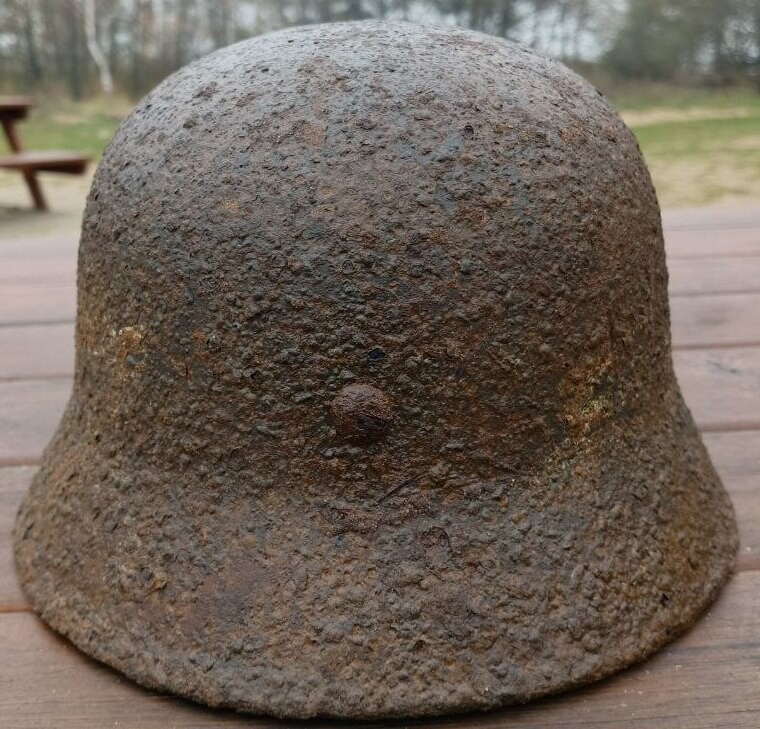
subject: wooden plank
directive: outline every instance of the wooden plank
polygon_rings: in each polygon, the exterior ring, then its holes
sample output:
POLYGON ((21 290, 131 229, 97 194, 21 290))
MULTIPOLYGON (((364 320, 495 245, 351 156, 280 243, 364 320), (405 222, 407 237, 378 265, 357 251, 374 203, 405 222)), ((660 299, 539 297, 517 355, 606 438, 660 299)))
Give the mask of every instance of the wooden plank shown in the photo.
POLYGON ((69 260, 76 258, 78 244, 77 239, 70 237, 39 237, 41 238, 5 239, 0 239, 0 263, 4 264, 9 261, 34 261, 43 262, 53 259, 58 260, 65 259, 69 260))
POLYGON ((13 119, 17 119, 24 118, 27 114, 28 110, 33 106, 33 102, 30 97, 18 95, 4 95, 0 97, 0 117, 5 117, 13 119))
MULTIPOLYGON (((44 265, 35 270, 35 265, 15 262, 3 266, 0 275, 0 325, 29 323, 74 321, 76 311, 76 288, 74 282, 74 263, 69 263, 59 268, 56 264, 44 265), (9 283, 11 277, 16 278, 16 283, 9 283)), ((728 321, 738 313, 739 319, 734 328, 756 329, 757 320, 753 316, 757 300, 756 296, 748 295, 744 298, 713 300, 719 310, 724 311, 728 321), (745 304, 748 308, 741 310, 745 304)), ((709 286, 718 291, 740 290, 743 285, 753 286, 751 278, 756 270, 760 274, 760 257, 757 266, 747 267, 746 273, 732 282, 721 278, 730 270, 729 266, 716 266, 713 273, 709 274, 712 280, 709 286)), ((689 281, 688 271, 682 272, 680 268, 672 267, 671 276, 677 289, 672 300, 673 309, 678 311, 691 305, 682 303, 678 294, 693 293, 701 282, 708 289, 705 279, 689 281)), ((707 311, 713 302, 693 304, 702 311, 707 311)), ((700 318, 705 318, 710 322, 710 317, 700 314, 700 318)), ((743 259, 734 259, 739 263, 743 259)))
MULTIPOLYGON (((666 248, 669 259, 675 260, 705 257, 728 257, 745 256, 749 257, 760 256, 760 231, 752 229, 736 229, 738 230, 720 231, 709 230, 703 231, 667 231, 665 236, 666 248)), ((71 256, 75 259, 78 246, 78 239, 71 237, 0 239, 0 261, 15 259, 41 262, 52 257, 71 256)))
POLYGON ((0 326, 0 381, 14 379, 28 379, 69 378, 73 377, 75 351, 73 322, 49 324, 29 324, 0 326))
MULTIPOLYGON (((727 276, 749 276, 742 266, 760 254, 760 215, 740 217, 706 219, 712 230, 688 230, 694 219, 685 217, 667 232, 672 281, 677 295, 672 301, 674 341, 679 348, 710 345, 713 349, 675 352, 675 362, 685 395, 698 421, 709 430, 704 439, 736 505, 742 540, 739 574, 709 618, 678 643, 643 665, 594 687, 518 709, 479 716, 424 722, 420 725, 503 727, 539 726, 662 727, 705 729, 721 726, 756 727, 759 710, 757 644, 760 596, 760 520, 759 475, 760 430, 726 432, 722 429, 760 426, 760 348, 740 345, 756 344, 760 294, 703 295, 704 287, 725 291, 727 276), (746 258, 732 265, 713 261, 698 265, 687 259, 717 256, 746 258), (718 343, 735 349, 716 349, 718 343), (716 230, 719 223, 731 230, 716 230)), ((24 613, 0 614, 0 643, 4 660, 0 664, 0 724, 16 727, 157 727, 172 726, 283 726, 263 720, 251 720, 223 712, 212 712, 142 690, 109 670, 85 658, 24 613)), ((53 431, 68 394, 68 381, 0 382, 0 460, 9 453, 6 463, 34 462, 53 431)), ((59 302, 51 301, 50 284, 56 284, 54 256, 73 273, 75 242, 0 242, 0 280, 26 290, 27 299, 15 308, 33 316, 22 321, 46 321, 41 312, 60 314, 59 302), (2 261, 15 261, 13 272, 2 261)), ((0 610, 23 610, 25 606, 11 569, 10 534, 14 512, 34 469, 0 469, 0 610)), ((17 327, 3 341, 0 327, 0 368, 7 367, 11 375, 46 374, 64 366, 64 353, 40 349, 40 335, 27 334, 17 327), (26 348, 27 360, 17 357, 26 348)), ((0 317, 3 321, 3 297, 0 285, 0 317)), ((312 726, 336 726, 333 721, 312 726)))
MULTIPOLYGON (((671 296, 675 296, 733 292, 760 291, 760 254, 756 257, 734 258, 677 258, 669 261, 670 284, 669 289, 671 296)), ((63 255, 32 256, 0 261, 0 284, 73 284, 76 280, 76 251, 66 249, 63 255)))
MULTIPOLYGON (((706 348, 760 345, 760 293, 677 297, 671 299, 671 313, 673 344, 675 348, 706 348)), ((69 322, 49 325, 16 325, 0 326, 0 378, 32 378, 73 374, 73 324, 69 322)), ((54 316, 56 312, 42 312, 42 316, 54 316)))
MULTIPOLYGON (((667 727, 673 729, 755 728, 760 707, 760 694, 757 690, 760 617, 756 602, 760 592, 760 572, 746 572, 737 574, 713 607, 692 630, 649 660, 595 685, 520 707, 487 713, 415 722, 415 726, 493 729, 557 726, 587 728, 589 724, 602 729, 625 727, 667 727)), ((30 613, 0 614, 0 637, 5 659, 0 665, 0 713, 13 729, 99 729, 104 726, 117 726, 121 729, 155 729, 173 726, 214 728, 218 726, 261 727, 283 727, 283 723, 210 710, 146 690, 83 655, 47 628, 30 613)), ((315 721, 309 727, 335 727, 335 721, 315 721)), ((366 722, 362 727, 388 727, 388 722, 366 722)))
POLYGON ((735 208, 716 206, 696 208, 687 208, 663 210, 662 215, 663 228, 667 231, 680 230, 717 230, 744 229, 751 228, 760 229, 760 206, 744 206, 735 208))
POLYGON ((703 438, 716 468, 733 501, 736 512, 741 541, 737 564, 740 570, 760 570, 760 430, 753 431, 704 433, 703 438))
MULTIPOLYGON (((735 509, 740 539, 740 545, 737 557, 737 571, 760 571, 760 493, 756 490, 751 492, 747 491, 739 491, 731 494, 731 499, 735 509)), ((760 473, 756 473, 756 480, 760 477, 760 473)), ((727 486, 727 479, 723 483, 727 486)), ((760 593, 758 599, 760 605, 760 593)))
MULTIPOLYGON (((705 430, 735 430, 760 429, 760 346, 747 348, 678 350, 674 352, 674 362, 681 387, 698 424, 705 430)), ((28 380, 0 382, 0 433, 7 434, 0 442, 0 464, 36 462, 60 417, 70 388, 70 379, 53 380, 28 380)))
POLYGON ((705 257, 751 257, 760 256, 760 230, 753 228, 737 228, 732 230, 721 229, 691 230, 671 230, 665 231, 665 243, 666 251, 669 261, 705 257))
POLYGON ((37 467, 23 466, 22 467, 0 468, 0 612, 15 612, 29 609, 29 605, 22 593, 16 577, 13 561, 12 534, 15 517, 24 494, 27 490, 37 467))
POLYGON ((760 293, 755 294, 729 294, 672 298, 670 302, 673 346, 677 348, 699 348, 726 346, 736 347, 760 344, 760 293))
POLYGON ((674 366, 685 399, 696 421, 702 430, 749 430, 760 429, 760 347, 730 349, 680 350, 673 353, 674 366))
POLYGON ((58 284, 33 286, 3 284, 0 288, 0 325, 16 324, 32 322, 42 323, 63 322, 70 322, 74 320, 76 309, 76 288, 74 284, 58 284))
MULTIPOLYGON (((753 431, 725 432, 714 432, 704 433, 702 437, 713 461, 726 486, 733 495, 742 492, 749 492, 756 495, 760 501, 760 430, 753 431)), ((760 530, 760 520, 757 525, 760 530)))
POLYGON ((66 151, 30 151, 18 150, 10 155, 0 156, 0 169, 12 170, 27 173, 46 172, 79 175, 84 174, 91 158, 87 156, 66 151))
POLYGON ((704 433, 703 439, 708 449, 713 463, 733 501, 736 513, 740 537, 740 549, 736 566, 741 570, 760 570, 760 430, 750 431, 704 433))
POLYGON ((66 376, 73 377, 74 353, 74 326, 70 322, 62 324, 31 326, 12 326, 0 327, 0 380, 14 378, 35 379, 66 376))
MULTIPOLYGON (((73 320, 74 314, 76 259, 76 242, 69 239, 39 239, 26 241, 0 241, 0 323, 73 320), (46 284, 40 287, 31 284, 46 284)), ((757 256, 744 258, 714 258, 719 245, 711 238, 707 249, 713 255, 709 258, 674 258, 669 261, 671 295, 676 296, 727 292, 760 291, 760 231, 752 231, 757 245, 757 256)), ((689 243, 694 243, 695 232, 689 231, 689 243)), ((728 241, 734 241, 733 231, 728 241)))
POLYGON ((676 259, 669 262, 669 293, 671 297, 703 295, 710 294, 760 292, 760 256, 740 258, 706 258, 676 259))
MULTIPOLYGON (((741 543, 737 564, 738 570, 760 570, 760 431, 713 433, 706 434, 705 441, 714 464, 732 498, 736 511, 741 543)), ((12 530, 16 512, 36 470, 33 466, 0 468, 0 613, 28 609, 28 605, 17 582, 12 563, 12 530)))
MULTIPOLYGON (((685 229, 673 228, 665 230, 666 249, 669 259, 704 257, 749 257, 760 256, 760 222, 757 226, 747 228, 737 227, 725 229, 685 229)), ((0 239, 0 261, 13 260, 30 260, 42 261, 51 257, 57 258, 70 256, 75 259, 79 239, 69 236, 64 237, 49 237, 0 239)))
POLYGON ((39 260, 33 258, 4 260, 0 261, 0 285, 9 284, 13 285, 46 284, 61 284, 70 285, 76 281, 76 254, 68 251, 65 257, 47 257, 39 260))
POLYGON ((31 380, 4 382, 0 383, 0 459, 0 465, 15 465, 36 463, 59 421, 71 391, 71 379, 31 380))
MULTIPOLYGON (((48 285, 0 285, 0 325, 34 323, 73 322, 76 314, 76 290, 74 285, 55 283, 48 285)), ((747 294, 745 298, 714 298, 709 302, 693 304, 695 316, 689 316, 692 304, 685 304, 680 301, 681 297, 675 296, 672 301, 674 329, 679 325, 681 312, 685 312, 684 319, 691 328, 696 321, 703 320, 711 324, 719 315, 722 321, 735 322, 732 326, 732 331, 746 330, 747 334, 739 336, 713 324, 711 335, 718 335, 720 339, 701 338, 700 344, 720 343, 724 340, 741 342, 746 341, 756 342, 758 337, 748 334, 757 329, 757 317, 753 317, 753 308, 742 309, 741 306, 754 307, 757 301, 757 296, 747 294), (711 317, 708 311, 713 304, 717 307, 715 315, 711 317)), ((697 341, 691 333, 688 338, 690 342, 697 341)))

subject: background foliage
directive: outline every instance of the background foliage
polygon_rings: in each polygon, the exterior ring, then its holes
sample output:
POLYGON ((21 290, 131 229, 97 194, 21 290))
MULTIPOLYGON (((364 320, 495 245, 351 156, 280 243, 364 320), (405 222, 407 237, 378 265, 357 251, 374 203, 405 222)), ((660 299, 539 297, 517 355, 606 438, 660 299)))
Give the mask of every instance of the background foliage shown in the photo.
POLYGON ((519 40, 574 65, 605 87, 623 81, 640 80, 697 85, 726 85, 741 81, 757 84, 760 71, 760 0, 2 0, 0 7, 0 93, 50 91, 76 100, 112 88, 136 99, 171 72, 196 57, 240 39, 289 25, 364 18, 388 18, 456 24, 519 40))

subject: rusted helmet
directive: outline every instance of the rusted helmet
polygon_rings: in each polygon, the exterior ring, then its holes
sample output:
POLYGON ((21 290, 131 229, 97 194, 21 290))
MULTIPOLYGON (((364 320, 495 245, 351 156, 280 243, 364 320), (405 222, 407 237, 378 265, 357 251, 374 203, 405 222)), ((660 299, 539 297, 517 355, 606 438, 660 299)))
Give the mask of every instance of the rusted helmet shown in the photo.
POLYGON ((633 136, 598 92, 565 68, 504 40, 456 29, 373 22, 316 26, 274 33, 219 51, 179 71, 147 97, 122 125, 99 166, 86 209, 80 248, 76 375, 73 396, 17 520, 17 567, 25 591, 42 618, 86 652, 145 684, 216 706, 288 717, 427 715, 508 705, 598 679, 653 652, 693 622, 729 576, 738 542, 732 509, 679 393, 672 369, 663 241, 655 193, 633 136))

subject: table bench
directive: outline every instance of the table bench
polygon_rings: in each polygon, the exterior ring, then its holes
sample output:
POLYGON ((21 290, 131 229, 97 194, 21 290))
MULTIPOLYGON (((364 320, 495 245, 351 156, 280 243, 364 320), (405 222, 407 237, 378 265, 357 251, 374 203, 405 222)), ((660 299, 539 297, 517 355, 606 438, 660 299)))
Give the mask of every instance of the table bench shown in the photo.
POLYGON ((85 173, 90 158, 86 155, 63 151, 24 151, 17 128, 17 122, 26 118, 32 102, 29 98, 18 96, 0 96, 0 120, 11 154, 0 157, 0 169, 15 170, 22 174, 31 195, 35 209, 42 211, 47 210, 48 206, 37 177, 38 172, 48 172, 77 175, 85 173))

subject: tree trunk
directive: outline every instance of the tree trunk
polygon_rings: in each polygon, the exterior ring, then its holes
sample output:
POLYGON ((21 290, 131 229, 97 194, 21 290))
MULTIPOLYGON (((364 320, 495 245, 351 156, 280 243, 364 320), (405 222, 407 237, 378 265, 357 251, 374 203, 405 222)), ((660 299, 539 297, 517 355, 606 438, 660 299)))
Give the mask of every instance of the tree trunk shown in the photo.
POLYGON ((81 61, 80 48, 80 44, 82 40, 80 32, 78 14, 73 3, 67 5, 66 10, 67 23, 69 31, 68 35, 69 39, 68 48, 68 82, 71 98, 75 101, 80 101, 83 96, 83 71, 81 61))
POLYGON ((32 85, 36 85, 43 79, 43 69, 40 61, 35 24, 34 12, 31 3, 24 5, 24 32, 28 64, 28 72, 32 85))
POLYGON ((98 69, 101 88, 104 94, 109 95, 113 94, 113 81, 108 61, 100 46, 97 36, 97 28, 95 6, 95 0, 81 0, 84 17, 84 22, 87 46, 90 53, 98 69))

